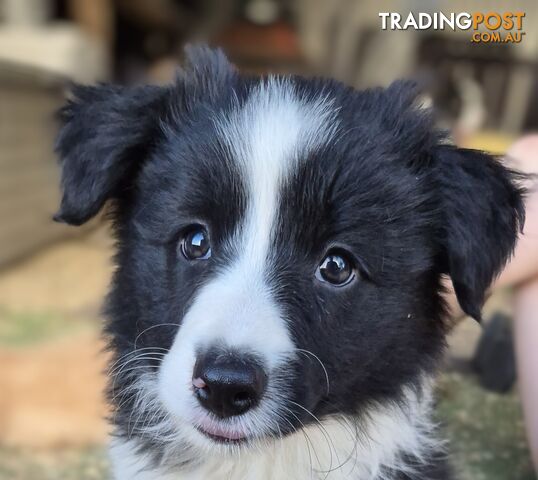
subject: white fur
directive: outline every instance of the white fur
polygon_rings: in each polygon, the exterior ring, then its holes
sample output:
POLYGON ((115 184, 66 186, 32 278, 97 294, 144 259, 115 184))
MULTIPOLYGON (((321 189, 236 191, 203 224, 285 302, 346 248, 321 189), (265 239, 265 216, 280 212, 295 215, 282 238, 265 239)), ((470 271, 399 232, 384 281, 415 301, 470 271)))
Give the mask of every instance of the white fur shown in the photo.
POLYGON ((223 118, 216 119, 217 128, 222 138, 241 168, 244 176, 247 180, 249 198, 245 224, 242 225, 234 242, 243 246, 236 267, 241 273, 253 278, 253 274, 262 275, 267 262, 282 184, 293 171, 298 162, 306 157, 311 151, 329 141, 336 132, 338 125, 332 103, 327 97, 321 97, 309 101, 298 97, 294 91, 293 86, 284 80, 269 78, 266 83, 261 83, 242 108, 237 107, 232 113, 223 118))
MULTIPOLYGON (((432 435, 432 426, 429 422, 431 406, 431 388, 426 381, 421 397, 409 388, 406 392, 406 407, 393 405, 373 407, 368 413, 366 421, 355 423, 353 418, 340 416, 324 420, 321 426, 312 425, 281 440, 273 439, 250 450, 245 450, 233 458, 230 453, 206 454, 200 457, 195 467, 191 469, 172 471, 161 469, 154 470, 149 459, 136 453, 136 441, 115 441, 111 449, 116 480, 220 480, 224 479, 243 480, 320 480, 326 478, 330 480, 387 480, 382 471, 383 467, 393 468, 398 471, 412 471, 412 467, 405 463, 404 454, 413 455, 420 459, 425 451, 435 445, 432 435)), ((165 454, 165 458, 174 456, 173 450, 165 454)))

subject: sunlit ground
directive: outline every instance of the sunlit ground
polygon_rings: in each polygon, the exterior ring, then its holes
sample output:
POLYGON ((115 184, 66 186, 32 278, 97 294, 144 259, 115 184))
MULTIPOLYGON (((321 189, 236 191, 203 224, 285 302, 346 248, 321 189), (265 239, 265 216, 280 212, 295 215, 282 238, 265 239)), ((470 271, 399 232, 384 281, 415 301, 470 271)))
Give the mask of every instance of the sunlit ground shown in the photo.
MULTIPOLYGON (((86 480, 107 478, 108 467, 104 445, 107 427, 102 419, 107 410, 99 398, 104 382, 100 372, 106 367, 99 335, 98 310, 111 270, 108 260, 111 251, 109 239, 99 231, 83 239, 73 240, 49 248, 25 262, 0 273, 0 415, 0 480, 86 480)), ((438 391, 438 416, 449 438, 454 465, 460 472, 461 480, 533 480, 533 476, 525 440, 520 407, 516 389, 506 396, 485 392, 470 374, 450 372, 441 375, 438 391)))

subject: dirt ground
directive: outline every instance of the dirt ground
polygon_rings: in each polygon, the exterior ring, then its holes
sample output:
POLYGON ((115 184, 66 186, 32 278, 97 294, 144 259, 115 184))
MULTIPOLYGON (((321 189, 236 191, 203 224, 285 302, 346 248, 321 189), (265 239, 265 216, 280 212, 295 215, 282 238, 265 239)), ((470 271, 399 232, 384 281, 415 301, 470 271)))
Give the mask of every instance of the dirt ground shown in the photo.
POLYGON ((46 249, 0 273, 0 393, 0 443, 6 447, 31 447, 35 448, 82 447, 102 444, 106 436, 107 428, 104 418, 107 412, 103 399, 103 380, 107 357, 99 331, 99 310, 112 270, 110 262, 111 243, 104 231, 100 230, 86 237, 73 239, 46 249))
POLYGON ((103 399, 103 377, 102 373, 105 369, 105 355, 101 353, 103 345, 94 332, 80 333, 32 347, 0 350, 0 362, 2 369, 0 376, 0 390, 2 394, 0 401, 0 427, 2 443, 6 446, 49 447, 82 446, 102 443, 105 438, 107 430, 106 425, 102 420, 107 412, 103 399))
MULTIPOLYGON (((106 478, 108 469, 105 448, 107 426, 104 420, 107 410, 102 398, 106 357, 99 334, 99 310, 111 273, 111 241, 104 230, 100 229, 89 235, 51 246, 0 272, 0 480, 86 480, 106 478)), ((438 382, 439 418, 449 437, 456 464, 463 480, 532 480, 533 476, 525 440, 517 389, 503 396, 485 392, 471 375, 452 371, 443 374, 438 382)), ((465 362, 472 353, 481 328, 467 320, 461 324, 451 338, 450 357, 465 362)), ((501 295, 491 300, 490 309, 506 309, 506 298, 501 295)))

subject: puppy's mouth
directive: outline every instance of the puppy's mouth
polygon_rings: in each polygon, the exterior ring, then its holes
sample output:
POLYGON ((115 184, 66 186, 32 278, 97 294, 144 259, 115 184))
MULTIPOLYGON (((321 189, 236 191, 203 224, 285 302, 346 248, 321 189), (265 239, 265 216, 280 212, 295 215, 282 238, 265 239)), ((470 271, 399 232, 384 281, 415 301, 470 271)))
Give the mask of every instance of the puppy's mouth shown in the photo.
POLYGON ((208 425, 200 426, 195 426, 196 430, 206 437, 218 443, 225 444, 243 444, 248 440, 248 436, 246 434, 214 425, 208 425))

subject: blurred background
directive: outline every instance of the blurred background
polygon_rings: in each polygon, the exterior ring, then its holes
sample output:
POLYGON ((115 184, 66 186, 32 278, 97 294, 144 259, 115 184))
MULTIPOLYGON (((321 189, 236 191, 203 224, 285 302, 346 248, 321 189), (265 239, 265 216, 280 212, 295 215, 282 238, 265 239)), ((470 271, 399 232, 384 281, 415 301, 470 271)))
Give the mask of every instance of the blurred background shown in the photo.
MULTIPOLYGON (((458 143, 502 154, 523 132, 538 131, 538 1, 388 0, 58 0, 0 0, 0 480, 73 479, 107 479, 105 406, 102 400, 106 354, 102 353, 99 310, 111 273, 112 242, 107 224, 100 218, 78 231, 50 221, 59 201, 57 164, 52 148, 56 127, 52 114, 61 104, 68 82, 110 81, 127 83, 171 81, 186 42, 202 42, 220 46, 242 70, 262 73, 273 72, 332 76, 360 88, 387 84, 399 77, 419 78, 437 109, 440 124, 451 129, 458 143), (520 44, 471 44, 469 31, 383 31, 378 12, 478 11, 524 11, 524 37, 520 44)), ((486 340, 479 325, 466 318, 453 331, 444 373, 439 377, 439 421, 445 425, 462 479, 525 480, 534 478, 525 438, 511 341, 510 290, 496 293, 486 304, 486 340)))

